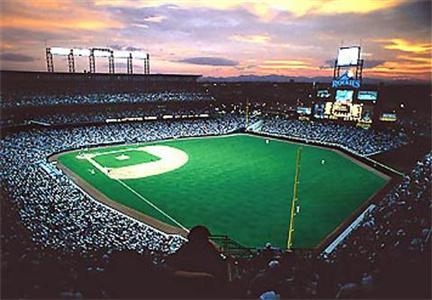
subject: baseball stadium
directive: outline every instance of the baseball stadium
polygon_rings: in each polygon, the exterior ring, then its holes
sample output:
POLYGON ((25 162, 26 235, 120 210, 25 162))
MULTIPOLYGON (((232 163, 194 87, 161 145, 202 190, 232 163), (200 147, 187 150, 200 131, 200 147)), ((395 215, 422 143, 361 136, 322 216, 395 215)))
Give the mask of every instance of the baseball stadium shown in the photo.
POLYGON ((247 134, 231 134, 214 137, 200 137, 176 139, 140 144, 107 146, 67 152, 56 155, 56 166, 72 176, 78 185, 101 201, 127 213, 132 209, 131 215, 136 216, 162 230, 171 233, 186 233, 195 224, 205 224, 213 233, 223 233, 248 248, 258 247, 270 241, 277 247, 315 248, 388 182, 389 177, 341 152, 323 148, 247 134), (318 182, 322 184, 314 189, 318 182))
POLYGON ((1 299, 263 299, 431 299, 432 191, 431 2, 422 0, 360 1, 171 1, 85 0, 43 1, 2 0, 0 12, 0 184, 1 299))

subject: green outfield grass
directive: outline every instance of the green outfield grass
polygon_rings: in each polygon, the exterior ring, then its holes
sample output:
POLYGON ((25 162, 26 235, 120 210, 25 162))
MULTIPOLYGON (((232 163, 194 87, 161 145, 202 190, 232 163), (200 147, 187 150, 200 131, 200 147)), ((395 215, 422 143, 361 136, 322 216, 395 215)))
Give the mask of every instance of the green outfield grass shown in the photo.
MULTIPOLYGON (((112 150, 116 152, 96 156, 94 160, 104 167, 109 168, 133 165, 141 162, 158 161, 158 157, 132 149, 150 145, 167 145, 184 151, 189 157, 188 162, 176 170, 159 175, 136 179, 120 180, 126 185, 144 197, 181 224, 188 228, 198 224, 205 224, 213 234, 225 234, 245 246, 258 247, 270 242, 276 246, 286 248, 290 215, 297 148, 302 145, 282 141, 272 140, 267 145, 264 138, 247 135, 234 135, 230 136, 184 139, 133 145, 113 146, 88 150, 84 153, 105 153, 112 150), (115 158, 123 154, 129 157, 121 160, 115 158)), ((385 185, 386 180, 334 151, 303 145, 299 191, 300 212, 295 217, 294 248, 308 248, 315 247, 332 232, 371 196, 385 185)), ((98 170, 89 171, 94 168, 89 161, 77 158, 78 152, 70 152, 59 156, 58 160, 65 166, 111 199, 169 224, 174 223, 122 185, 98 170)))

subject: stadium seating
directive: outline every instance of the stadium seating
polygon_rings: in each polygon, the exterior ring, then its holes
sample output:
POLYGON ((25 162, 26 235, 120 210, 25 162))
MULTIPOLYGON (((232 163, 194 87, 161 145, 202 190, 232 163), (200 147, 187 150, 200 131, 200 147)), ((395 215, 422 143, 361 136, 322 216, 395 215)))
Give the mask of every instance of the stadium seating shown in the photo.
POLYGON ((290 120, 281 118, 266 118, 263 126, 260 131, 266 133, 286 136, 300 139, 304 141, 312 141, 325 144, 334 144, 339 145, 360 155, 369 155, 387 151, 397 148, 407 143, 407 138, 404 134, 398 135, 390 134, 373 130, 367 130, 360 128, 344 125, 330 123, 310 122, 294 120, 290 120))
MULTIPOLYGON (((221 116, 198 120, 160 121, 137 123, 120 123, 91 126, 33 128, 28 130, 9 133, 0 140, 2 204, 2 254, 8 263, 1 266, 8 292, 7 297, 106 297, 125 296, 118 291, 131 290, 130 297, 153 296, 173 297, 175 291, 160 286, 170 286, 164 262, 167 255, 175 252, 184 242, 183 238, 164 234, 151 227, 127 217, 92 200, 62 174, 51 170, 46 158, 54 152, 100 144, 144 142, 183 136, 219 135, 229 133, 244 127, 245 119, 235 114, 226 114, 221 116), (135 261, 141 261, 146 266, 136 275, 142 279, 146 290, 132 290, 117 278, 126 271, 117 265, 135 265, 135 261), (19 266, 26 274, 27 281, 20 280, 22 273, 9 266, 19 266)), ((248 259, 237 260, 231 284, 223 287, 227 297, 258 297, 265 292, 272 291, 284 297, 330 297, 352 295, 360 297, 379 295, 384 279, 391 271, 388 266, 396 263, 400 257, 411 257, 413 262, 423 261, 424 255, 429 253, 431 236, 430 224, 432 155, 430 153, 415 165, 411 172, 380 201, 375 203, 376 207, 331 255, 323 256, 310 251, 295 253, 269 248, 248 259)), ((266 117, 259 132, 339 145, 360 155, 368 155, 397 148, 406 143, 406 137, 373 130, 368 131, 350 126, 330 123, 317 123, 266 117)), ((51 123, 79 123, 86 120, 103 120, 108 115, 95 113, 85 116, 59 114, 51 123)))
MULTIPOLYGON (((115 213, 89 200, 72 187, 66 178, 52 178, 34 164, 21 173, 16 170, 11 173, 24 183, 20 190, 12 190, 2 180, 2 227, 8 231, 2 234, 3 255, 9 263, 1 266, 7 280, 1 283, 8 286, 8 297, 24 297, 28 295, 43 297, 111 297, 123 289, 121 280, 113 274, 113 264, 125 264, 132 259, 136 259, 146 266, 139 275, 145 288, 136 290, 128 296, 176 296, 169 290, 161 289, 161 280, 166 280, 163 261, 164 253, 173 253, 183 241, 162 236, 149 228, 115 213), (19 272, 14 272, 9 266, 18 266, 25 270, 28 281, 23 281, 19 272), (118 279, 113 287, 103 283, 107 280, 118 279), (137 257, 128 248, 142 254, 137 257), (87 278, 78 281, 73 278, 87 278)), ((237 262, 240 271, 230 287, 225 287, 230 296, 258 296, 264 292, 273 291, 283 297, 376 297, 390 294, 380 294, 394 264, 401 263, 399 259, 409 257, 410 264, 424 263, 424 256, 429 257, 430 250, 431 222, 429 213, 431 208, 432 152, 416 164, 411 173, 384 198, 342 245, 329 257, 317 256, 310 252, 298 253, 286 252, 270 248, 258 253, 256 257, 237 262)), ((404 289, 406 294, 422 296, 425 291, 411 289, 405 275, 403 288, 391 287, 394 292, 391 296, 402 296, 398 292, 404 289)), ((164 287, 170 284, 166 281, 162 281, 164 287)))
POLYGON ((2 108, 13 107, 63 105, 104 104, 140 103, 157 102, 161 103, 168 102, 180 102, 203 101, 215 101, 214 97, 210 95, 198 92, 174 91, 163 91, 159 92, 122 93, 108 93, 86 94, 78 95, 78 94, 50 96, 46 95, 20 95, 18 96, 14 94, 2 95, 2 108))

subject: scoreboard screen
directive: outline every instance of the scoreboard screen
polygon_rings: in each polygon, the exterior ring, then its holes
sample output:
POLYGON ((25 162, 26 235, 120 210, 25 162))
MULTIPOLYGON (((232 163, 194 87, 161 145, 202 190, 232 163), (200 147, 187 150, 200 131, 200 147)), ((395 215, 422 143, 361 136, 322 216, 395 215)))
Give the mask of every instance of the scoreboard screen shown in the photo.
POLYGON ((359 91, 357 97, 358 100, 372 101, 376 101, 378 96, 378 92, 376 91, 359 91))
POLYGON ((341 47, 339 50, 337 61, 337 65, 340 66, 354 66, 358 64, 358 60, 360 59, 360 47, 356 46, 352 47, 341 47))
POLYGON ((382 113, 380 117, 381 122, 382 121, 393 122, 397 121, 397 115, 394 113, 382 113))
POLYGON ((297 113, 305 115, 311 115, 312 111, 311 107, 297 107, 297 113))
POLYGON ((361 121, 364 123, 372 123, 373 109, 373 107, 371 106, 363 106, 362 109, 361 117, 361 121))
POLYGON ((317 93, 317 97, 322 98, 329 98, 331 95, 328 90, 318 90, 317 93))
POLYGON ((325 104, 323 103, 316 103, 314 106, 314 117, 317 118, 324 118, 325 112, 325 104))
POLYGON ((336 92, 336 96, 335 100, 338 102, 344 102, 351 101, 353 98, 354 91, 352 90, 337 90, 336 92))

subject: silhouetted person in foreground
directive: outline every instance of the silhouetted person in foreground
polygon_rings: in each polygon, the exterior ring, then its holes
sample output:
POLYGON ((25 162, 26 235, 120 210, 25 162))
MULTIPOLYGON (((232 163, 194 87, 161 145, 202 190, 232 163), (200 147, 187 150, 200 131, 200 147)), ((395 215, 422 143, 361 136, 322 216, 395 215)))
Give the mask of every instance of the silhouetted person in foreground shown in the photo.
POLYGON ((215 296, 215 292, 220 292, 223 284, 227 276, 226 264, 214 244, 209 241, 210 232, 205 226, 195 226, 190 231, 188 235, 188 242, 181 247, 178 251, 167 258, 167 264, 172 270, 174 278, 174 284, 181 296, 189 297, 198 296, 196 297, 215 296))

